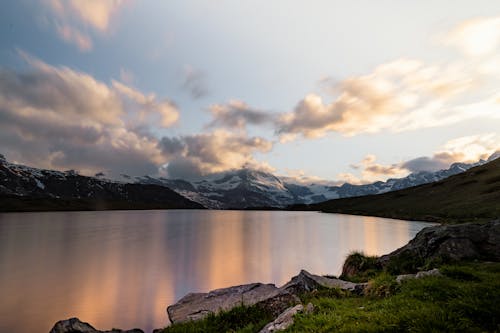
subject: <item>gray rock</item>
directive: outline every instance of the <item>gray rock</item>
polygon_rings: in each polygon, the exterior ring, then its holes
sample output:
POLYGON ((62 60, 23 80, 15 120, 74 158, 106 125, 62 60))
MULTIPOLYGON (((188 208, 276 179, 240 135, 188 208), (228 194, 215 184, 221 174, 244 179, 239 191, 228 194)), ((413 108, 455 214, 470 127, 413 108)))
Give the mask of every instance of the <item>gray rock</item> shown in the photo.
POLYGON ((297 313, 302 312, 304 308, 302 304, 298 304, 297 306, 291 307, 287 309, 277 317, 274 321, 267 324, 259 333, 269 333, 284 330, 291 326, 294 322, 294 317, 297 313))
POLYGON ((285 308, 290 306, 290 302, 295 303, 299 301, 296 297, 278 288, 272 284, 254 283, 250 284, 214 290, 207 293, 192 293, 187 295, 174 304, 168 307, 167 311, 169 318, 172 323, 176 323, 201 319, 212 313, 216 314, 221 311, 227 311, 237 306, 242 305, 251 306, 256 304, 270 310, 275 313, 279 313, 285 308))
POLYGON ((434 268, 434 269, 426 271, 421 271, 416 274, 415 278, 417 278, 417 279, 429 276, 442 276, 442 275, 438 268, 434 268))
POLYGON ((441 271, 440 273, 439 269, 436 268, 431 270, 425 271, 421 271, 415 274, 406 274, 398 275, 396 278, 396 282, 400 284, 404 281, 410 279, 419 279, 424 277, 433 276, 442 276, 441 271))
POLYGON ((89 324, 81 321, 77 318, 72 318, 64 320, 58 321, 54 326, 49 333, 145 333, 139 329, 126 330, 126 331, 118 329, 113 329, 108 331, 104 331, 98 330, 93 327, 89 324))
POLYGON ((427 260, 432 259, 462 260, 467 259, 474 259, 500 261, 500 220, 496 220, 490 222, 481 224, 477 223, 471 223, 456 225, 444 225, 429 227, 422 230, 406 245, 389 254, 382 256, 377 261, 384 267, 388 266, 392 260, 400 261, 404 262, 411 258, 417 263, 419 262, 423 263, 427 260))
POLYGON ((396 281, 399 285, 400 284, 404 281, 410 279, 414 279, 416 276, 416 274, 401 274, 403 275, 399 275, 396 277, 396 281))
POLYGON ((310 292, 316 289, 321 288, 338 288, 342 290, 346 290, 357 293, 362 293, 365 288, 367 284, 365 283, 355 283, 334 278, 329 278, 312 274, 302 269, 299 274, 291 279, 291 280, 280 288, 289 292, 296 295, 306 292, 310 292))

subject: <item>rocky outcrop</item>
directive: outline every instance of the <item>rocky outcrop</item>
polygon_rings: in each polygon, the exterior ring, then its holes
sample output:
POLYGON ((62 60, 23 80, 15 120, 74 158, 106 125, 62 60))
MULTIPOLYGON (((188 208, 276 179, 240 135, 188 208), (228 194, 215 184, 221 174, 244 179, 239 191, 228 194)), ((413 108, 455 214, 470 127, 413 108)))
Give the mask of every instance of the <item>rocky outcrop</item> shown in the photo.
POLYGON ((387 255, 382 256, 378 259, 378 263, 383 267, 390 267, 391 263, 400 262, 414 262, 413 267, 408 266, 408 270, 417 269, 419 264, 423 264, 430 260, 461 260, 474 259, 500 261, 500 219, 483 224, 475 223, 471 223, 455 225, 444 225, 429 227, 422 230, 406 245, 387 255))
POLYGON ((361 294, 365 288, 367 284, 365 283, 355 283, 334 278, 330 278, 322 276, 315 275, 308 272, 302 269, 299 274, 291 279, 292 280, 280 288, 294 294, 299 294, 312 291, 316 289, 327 288, 336 288, 356 293, 361 294))
POLYGON ((169 318, 172 323, 176 323, 201 319, 212 313, 217 313, 221 311, 227 311, 237 306, 242 305, 250 306, 254 305, 258 305, 270 310, 275 313, 279 313, 294 303, 298 303, 299 299, 295 296, 278 288, 272 284, 253 283, 251 284, 243 285, 214 290, 207 293, 192 293, 185 296, 175 304, 168 307, 167 311, 169 318))
POLYGON ((49 333, 145 333, 139 329, 126 330, 126 331, 118 329, 113 329, 108 331, 104 331, 98 330, 93 327, 89 324, 81 321, 77 318, 72 318, 64 320, 58 321, 54 326, 49 333))
POLYGON ((205 318, 209 314, 215 314, 221 311, 227 311, 237 306, 242 305, 251 306, 255 305, 264 309, 275 317, 279 316, 283 311, 290 307, 300 303, 300 299, 296 296, 302 293, 324 288, 336 288, 360 294, 362 293, 367 284, 365 283, 354 283, 333 278, 329 278, 312 274, 303 269, 297 276, 293 277, 290 281, 280 288, 272 284, 255 283, 214 290, 207 293, 192 293, 185 296, 176 303, 168 307, 167 311, 169 318, 172 323, 178 323, 193 320, 197 320, 205 318))

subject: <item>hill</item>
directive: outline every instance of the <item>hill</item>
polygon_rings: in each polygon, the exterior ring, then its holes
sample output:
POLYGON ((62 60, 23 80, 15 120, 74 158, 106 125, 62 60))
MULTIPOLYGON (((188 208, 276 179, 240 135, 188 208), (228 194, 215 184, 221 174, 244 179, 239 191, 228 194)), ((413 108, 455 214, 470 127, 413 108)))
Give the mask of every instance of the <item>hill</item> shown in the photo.
POLYGON ((376 216, 403 219, 448 222, 458 222, 467 220, 499 218, 500 214, 500 159, 497 158, 485 164, 472 168, 467 171, 436 182, 382 194, 332 200, 310 205, 295 205, 290 209, 299 210, 318 210, 324 212, 376 216))

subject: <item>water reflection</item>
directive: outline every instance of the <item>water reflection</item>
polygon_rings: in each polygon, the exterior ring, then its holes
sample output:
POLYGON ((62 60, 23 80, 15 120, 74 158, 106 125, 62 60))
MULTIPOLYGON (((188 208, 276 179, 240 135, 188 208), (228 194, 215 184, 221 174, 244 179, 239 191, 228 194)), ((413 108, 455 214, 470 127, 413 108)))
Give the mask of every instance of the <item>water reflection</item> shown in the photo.
POLYGON ((33 332, 48 332, 56 320, 76 316, 102 329, 139 327, 147 331, 169 324, 164 308, 189 292, 204 291, 227 286, 259 281, 281 285, 303 268, 319 274, 339 274, 344 257, 352 250, 362 250, 371 255, 386 253, 404 244, 427 224, 376 218, 306 212, 186 211, 121 211, 117 212, 28 213, 20 214, 0 214, 0 332, 22 333, 33 332))

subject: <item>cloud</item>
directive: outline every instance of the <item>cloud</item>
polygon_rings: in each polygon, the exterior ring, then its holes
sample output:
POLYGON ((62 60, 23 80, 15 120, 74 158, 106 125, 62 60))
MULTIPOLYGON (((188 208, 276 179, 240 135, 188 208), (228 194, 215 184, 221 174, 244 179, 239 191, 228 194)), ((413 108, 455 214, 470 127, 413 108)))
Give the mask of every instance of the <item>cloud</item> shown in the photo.
POLYGON ((167 99, 158 102, 155 94, 146 95, 136 89, 114 80, 112 80, 112 84, 115 90, 136 104, 140 108, 138 120, 142 123, 146 122, 149 123, 156 123, 155 118, 159 117, 159 123, 162 127, 167 128, 175 124, 179 118, 179 112, 176 105, 171 101, 167 99))
POLYGON ((213 132, 194 135, 183 136, 176 138, 164 138, 159 142, 159 146, 163 153, 169 158, 169 162, 166 168, 170 178, 179 178, 190 179, 209 174, 221 172, 233 169, 239 169, 244 167, 262 169, 269 169, 268 165, 259 162, 254 159, 253 153, 258 152, 268 152, 272 149, 273 143, 267 140, 259 137, 248 137, 243 134, 237 134, 221 130, 217 130, 213 132))
POLYGON ((236 100, 232 100, 225 104, 218 104, 212 105, 209 109, 212 114, 213 120, 209 123, 208 127, 223 127, 244 130, 247 125, 262 125, 268 123, 272 124, 276 116, 268 112, 256 109, 251 107, 243 101, 236 100))
POLYGON ((86 34, 85 34, 78 30, 68 25, 57 25, 56 29, 60 37, 65 41, 76 45, 80 51, 85 52, 90 51, 93 47, 93 43, 90 37, 86 34))
POLYGON ((385 165, 376 163, 377 157, 371 154, 366 156, 360 163, 351 165, 351 167, 357 171, 358 175, 351 173, 340 173, 337 178, 353 184, 359 184, 368 183, 389 178, 398 178, 403 177, 410 173, 426 171, 432 172, 449 168, 452 164, 457 162, 468 163, 474 163, 480 160, 487 160, 491 155, 500 150, 500 135, 495 133, 482 134, 462 137, 450 140, 440 147, 430 156, 421 156, 406 161, 385 165))
POLYGON ((44 2, 51 13, 53 23, 59 36, 65 41, 76 45, 82 51, 91 51, 93 43, 89 32, 92 31, 102 34, 108 32, 113 17, 127 1, 125 0, 45 0, 44 2))
POLYGON ((97 80, 90 75, 65 67, 54 67, 24 53, 20 52, 29 65, 28 69, 22 72, 0 69, 0 147, 9 159, 35 166, 58 169, 76 169, 86 174, 94 174, 100 170, 110 174, 127 173, 134 175, 143 174, 155 174, 159 166, 167 162, 156 138, 137 130, 135 125, 143 114, 154 119, 144 124, 150 131, 156 124, 164 126, 171 125, 178 116, 177 110, 173 110, 169 102, 159 102, 153 94, 145 94, 115 81, 110 85, 97 80), (153 121, 157 117, 161 120, 153 121))
POLYGON ((360 163, 351 165, 351 168, 360 171, 360 178, 351 173, 340 173, 337 177, 352 184, 359 184, 370 183, 375 181, 384 180, 388 178, 398 178, 406 176, 409 172, 398 163, 385 165, 376 162, 377 158, 374 154, 368 154, 360 163))
MULTIPOLYGON (((335 84, 332 90, 337 92, 336 97, 331 103, 325 103, 320 95, 310 94, 300 101, 292 111, 281 115, 276 124, 276 131, 285 141, 301 135, 306 138, 315 138, 323 136, 330 132, 336 132, 349 136, 365 133, 375 133, 385 130, 396 132, 451 124, 472 117, 466 110, 453 106, 452 102, 476 87, 478 73, 472 73, 461 65, 456 63, 445 66, 428 66, 417 60, 401 59, 377 67, 371 74, 349 78, 335 84)), ((492 116, 491 112, 483 115, 492 116)))
POLYGON ((184 69, 182 85, 182 88, 189 93, 190 96, 194 99, 199 99, 205 97, 209 92, 206 82, 206 77, 204 73, 198 70, 191 66, 187 65, 184 69))
POLYGON ((446 34, 442 40, 445 45, 451 45, 457 47, 466 54, 472 56, 482 56, 498 52, 498 48, 500 45, 500 17, 496 17, 478 18, 466 21, 458 25, 446 34))

